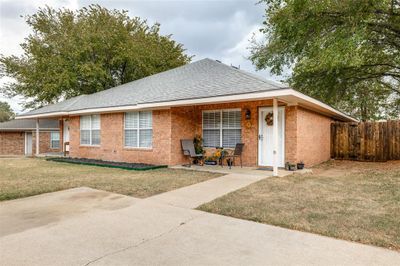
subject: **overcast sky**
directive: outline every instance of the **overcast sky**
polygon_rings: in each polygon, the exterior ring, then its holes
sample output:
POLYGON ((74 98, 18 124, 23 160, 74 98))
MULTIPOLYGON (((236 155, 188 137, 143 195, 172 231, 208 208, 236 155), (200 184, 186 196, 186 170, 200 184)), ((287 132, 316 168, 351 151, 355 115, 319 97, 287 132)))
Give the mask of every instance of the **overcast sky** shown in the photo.
MULTIPOLYGON (((151 23, 157 22, 161 23, 161 34, 173 34, 173 39, 183 44, 189 55, 194 55, 193 62, 206 57, 220 60, 224 63, 231 64, 270 79, 279 80, 283 77, 271 76, 268 71, 256 72, 254 66, 246 58, 249 54, 248 49, 249 41, 254 33, 260 36, 258 30, 261 26, 263 20, 264 10, 264 4, 256 4, 259 0, 196 0, 176 1, 160 0, 156 1, 132 0, 79 1, 75 0, 0 0, 0 54, 7 55, 19 55, 23 52, 19 45, 31 31, 21 16, 35 13, 38 7, 42 7, 46 5, 56 8, 64 7, 74 9, 96 3, 109 8, 129 10, 130 16, 138 16, 146 19, 151 23)), ((0 95, 0 100, 7 100, 15 111, 21 112, 22 108, 18 103, 24 99, 7 99, 0 95)))

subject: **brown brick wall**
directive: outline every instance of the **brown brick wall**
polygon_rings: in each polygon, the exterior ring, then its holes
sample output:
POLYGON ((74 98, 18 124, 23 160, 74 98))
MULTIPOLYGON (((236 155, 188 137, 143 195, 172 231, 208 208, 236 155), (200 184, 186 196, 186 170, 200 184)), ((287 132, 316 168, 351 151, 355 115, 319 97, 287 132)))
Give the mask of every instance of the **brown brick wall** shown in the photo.
POLYGON ((0 132, 0 155, 24 155, 25 149, 24 145, 25 141, 25 136, 24 132, 0 132))
POLYGON ((177 108, 171 108, 171 156, 170 163, 168 164, 175 165, 184 163, 188 163, 188 157, 183 156, 180 139, 193 139, 196 133, 196 109, 193 107, 179 107, 177 108))
POLYGON ((287 106, 285 109, 285 162, 297 162, 297 124, 298 126, 297 120, 298 114, 297 110, 297 106, 287 106))
POLYGON ((157 110, 153 112, 153 146, 151 149, 135 148, 124 148, 124 113, 101 114, 101 145, 96 147, 88 146, 80 146, 80 129, 79 116, 70 117, 69 123, 70 131, 70 157, 99 159, 111 161, 131 162, 161 164, 169 164, 170 158, 171 138, 171 119, 170 110, 157 110))
POLYGON ((312 166, 321 163, 330 159, 330 140, 331 142, 330 126, 333 121, 331 118, 322 115, 305 109, 298 106, 297 125, 297 161, 304 161, 306 167, 312 166))
MULTIPOLYGON (((180 140, 188 138, 192 139, 197 134, 202 134, 202 110, 208 110, 229 109, 238 108, 242 109, 242 142, 245 143, 243 154, 243 166, 256 166, 258 162, 258 111, 260 107, 272 106, 272 100, 242 102, 184 107, 175 107, 168 110, 161 110, 153 111, 153 145, 152 149, 124 148, 123 113, 101 114, 101 143, 100 147, 80 146, 79 129, 79 116, 70 117, 70 156, 75 157, 100 159, 113 161, 134 162, 173 165, 187 163, 187 159, 182 154, 180 140), (251 110, 251 120, 245 120, 245 109, 251 110)), ((285 161, 296 162, 302 160, 309 166, 329 159, 330 138, 329 134, 331 119, 297 106, 286 106, 285 111, 285 161)), ((208 153, 213 152, 209 149, 208 153)))
MULTIPOLYGON (((61 146, 60 149, 53 149, 51 148, 50 137, 51 132, 39 132, 39 153, 58 152, 62 151, 61 150, 61 146)), ((32 150, 33 154, 36 154, 36 132, 33 132, 32 135, 32 150)))
MULTIPOLYGON (((0 132, 0 155, 25 155, 25 132, 0 132)), ((40 132, 39 137, 39 153, 55 152, 59 152, 61 149, 51 149, 50 140, 50 132, 40 132)), ((36 135, 34 131, 32 134, 32 154, 34 155, 36 152, 36 135)))

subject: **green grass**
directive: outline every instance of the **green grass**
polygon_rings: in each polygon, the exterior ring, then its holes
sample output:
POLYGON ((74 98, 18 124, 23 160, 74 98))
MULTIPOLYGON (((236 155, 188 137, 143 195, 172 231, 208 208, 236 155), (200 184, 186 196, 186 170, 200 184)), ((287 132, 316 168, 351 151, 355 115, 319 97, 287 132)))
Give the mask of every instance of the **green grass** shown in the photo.
POLYGON ((283 227, 298 230, 310 232, 332 237, 400 250, 400 161, 387 163, 329 162, 314 169, 314 174, 302 175, 293 175, 281 178, 268 178, 231 193, 199 207, 201 210, 283 227))
POLYGON ((93 188, 140 198, 143 198, 200 182, 217 177, 222 175, 210 173, 167 168, 144 171, 132 171, 120 169, 62 163, 30 158, 0 158, 0 201, 25 197, 77 187, 84 186, 93 188))

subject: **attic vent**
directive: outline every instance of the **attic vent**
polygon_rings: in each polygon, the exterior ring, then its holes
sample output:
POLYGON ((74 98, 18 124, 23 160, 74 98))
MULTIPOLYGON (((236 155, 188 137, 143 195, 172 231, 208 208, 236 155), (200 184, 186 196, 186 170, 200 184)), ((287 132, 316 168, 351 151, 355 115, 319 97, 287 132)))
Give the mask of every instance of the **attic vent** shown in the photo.
POLYGON ((240 69, 240 65, 236 66, 235 66, 231 64, 231 67, 236 69, 240 69))
POLYGON ((221 63, 223 63, 219 60, 215 60, 216 62, 221 63))

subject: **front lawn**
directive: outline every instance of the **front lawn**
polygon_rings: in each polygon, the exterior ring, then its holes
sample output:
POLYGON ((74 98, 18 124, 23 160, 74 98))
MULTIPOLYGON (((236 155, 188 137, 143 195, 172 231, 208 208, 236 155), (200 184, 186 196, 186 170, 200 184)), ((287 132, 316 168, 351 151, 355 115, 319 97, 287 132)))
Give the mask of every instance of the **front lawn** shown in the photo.
POLYGON ((400 250, 400 161, 384 163, 369 163, 338 161, 333 161, 319 166, 314 169, 314 174, 302 175, 293 175, 282 178, 268 178, 231 193, 199 207, 201 210, 278 226, 369 244, 400 250))
POLYGON ((116 193, 142 198, 190 185, 220 176, 221 174, 166 168, 162 169, 143 171, 137 171, 81 165, 47 161, 42 159, 20 158, 0 158, 0 200, 8 200, 77 187, 84 186, 116 193))

